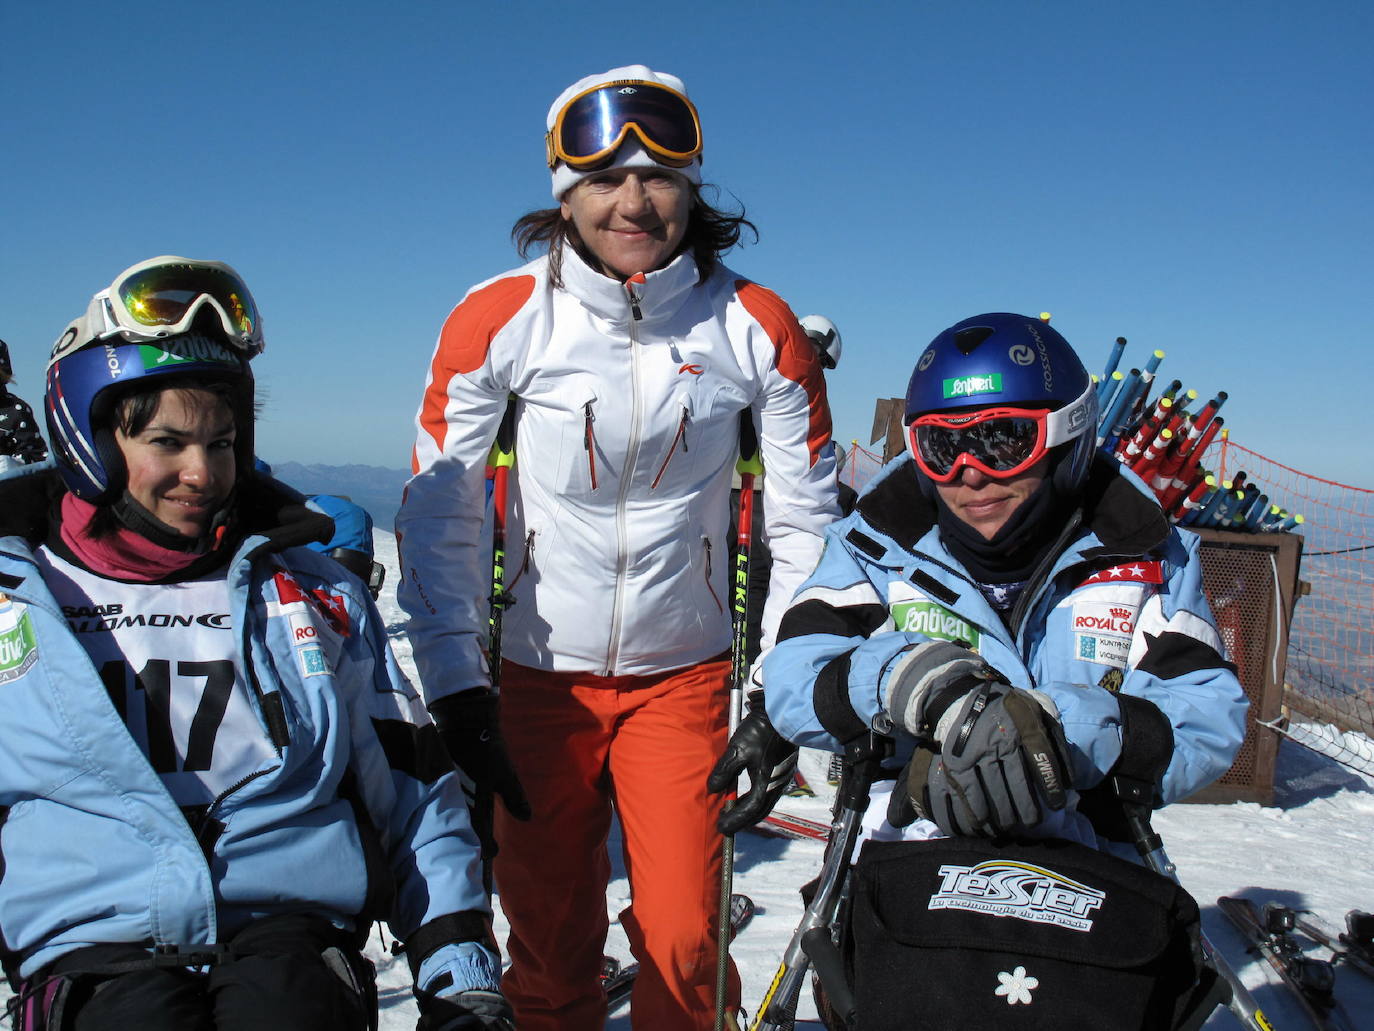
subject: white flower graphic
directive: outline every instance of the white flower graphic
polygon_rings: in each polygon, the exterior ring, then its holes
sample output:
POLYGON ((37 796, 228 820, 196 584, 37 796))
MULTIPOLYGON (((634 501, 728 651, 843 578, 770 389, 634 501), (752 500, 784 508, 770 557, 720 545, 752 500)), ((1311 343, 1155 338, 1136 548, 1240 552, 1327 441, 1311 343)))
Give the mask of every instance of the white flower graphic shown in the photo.
POLYGON ((1024 966, 1017 966, 1011 973, 1001 972, 997 975, 1001 985, 994 991, 997 996, 1005 996, 1008 1004, 1013 1005, 1020 1003, 1028 1005, 1032 1002, 1031 992, 1039 986, 1038 978, 1028 975, 1024 966))

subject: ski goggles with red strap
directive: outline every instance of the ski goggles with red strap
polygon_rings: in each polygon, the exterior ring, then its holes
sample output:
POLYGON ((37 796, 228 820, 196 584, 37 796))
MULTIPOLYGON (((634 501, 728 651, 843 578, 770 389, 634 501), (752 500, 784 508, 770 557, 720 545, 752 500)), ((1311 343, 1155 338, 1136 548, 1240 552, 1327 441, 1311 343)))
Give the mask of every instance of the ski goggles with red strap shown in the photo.
POLYGON ((253 357, 264 349, 260 317, 254 299, 240 276, 226 263, 163 256, 142 262, 126 270, 105 290, 96 295, 94 302, 100 304, 108 332, 121 332, 133 338, 153 339, 188 332, 198 315, 208 306, 218 317, 229 343, 253 357))
POLYGON ((998 407, 965 414, 931 414, 920 416, 908 426, 909 447, 923 474, 939 483, 950 483, 960 476, 964 467, 971 467, 994 479, 1006 479, 1020 475, 1040 461, 1052 446, 1050 422, 1054 413, 1044 410, 998 407))
POLYGON ((701 128, 696 108, 685 95, 662 84, 637 80, 599 84, 573 97, 557 115, 552 129, 546 134, 548 168, 553 169, 560 161, 579 171, 592 171, 610 164, 631 131, 655 161, 669 167, 685 167, 700 155, 702 148, 701 128))

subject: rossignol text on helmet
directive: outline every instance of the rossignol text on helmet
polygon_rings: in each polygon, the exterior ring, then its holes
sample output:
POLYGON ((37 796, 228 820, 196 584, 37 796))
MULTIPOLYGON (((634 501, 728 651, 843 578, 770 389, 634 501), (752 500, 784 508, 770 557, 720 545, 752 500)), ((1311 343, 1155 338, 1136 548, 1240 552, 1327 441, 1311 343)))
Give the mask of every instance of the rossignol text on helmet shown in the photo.
POLYGON ((93 298, 85 314, 73 321, 56 341, 48 364, 44 407, 49 436, 60 473, 71 493, 95 504, 113 499, 125 488, 126 472, 113 432, 113 411, 120 398, 150 386, 220 382, 232 385, 237 434, 234 448, 239 470, 251 469, 253 449, 253 379, 248 360, 263 349, 261 323, 254 303, 241 279, 227 265, 169 257, 136 264, 93 298))
POLYGON ((923 482, 952 482, 969 466, 997 479, 1024 474, 1056 446, 1073 444, 1058 460, 1052 473, 1058 490, 1075 493, 1085 481, 1095 447, 1096 393, 1091 377, 1068 342, 1044 320, 1010 313, 990 313, 963 320, 937 336, 921 354, 910 380, 906 400, 907 444, 923 482))

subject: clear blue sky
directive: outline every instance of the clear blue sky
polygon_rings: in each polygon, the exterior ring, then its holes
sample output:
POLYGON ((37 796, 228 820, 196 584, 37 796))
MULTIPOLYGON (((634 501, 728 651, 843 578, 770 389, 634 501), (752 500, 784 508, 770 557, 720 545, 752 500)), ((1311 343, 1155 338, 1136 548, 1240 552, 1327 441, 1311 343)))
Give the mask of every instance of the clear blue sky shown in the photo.
POLYGON ((704 118, 706 178, 743 203, 762 240, 727 257, 730 266, 778 290, 799 314, 824 312, 841 327, 846 353, 830 384, 838 438, 867 441, 875 398, 900 395, 921 347, 943 327, 982 310, 1047 311, 1095 371, 1118 334, 1130 339, 1124 365, 1141 364, 1154 347, 1168 352, 1160 373, 1208 395, 1225 388, 1232 438, 1288 466, 1373 488, 1371 310, 1374 305, 1374 59, 1374 6, 1366 2, 763 3, 305 2, 10 3, 2 10, 4 187, 0 239, 0 334, 13 349, 20 394, 38 399, 47 349, 69 319, 124 266, 161 252, 227 260, 245 275, 263 310, 269 350, 256 365, 266 402, 258 449, 268 460, 406 466, 425 369, 440 322, 469 285, 518 264, 507 234, 518 214, 551 204, 541 136, 548 103, 577 77, 638 61, 683 77, 704 118))

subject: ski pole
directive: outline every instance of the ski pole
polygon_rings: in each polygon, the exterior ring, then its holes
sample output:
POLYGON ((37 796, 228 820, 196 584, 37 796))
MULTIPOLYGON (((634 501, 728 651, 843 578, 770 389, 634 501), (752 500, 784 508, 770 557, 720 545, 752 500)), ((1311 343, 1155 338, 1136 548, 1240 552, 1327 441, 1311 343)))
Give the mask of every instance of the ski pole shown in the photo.
POLYGON ((490 672, 493 690, 499 690, 503 612, 510 603, 504 593, 504 572, 509 475, 515 464, 514 428, 515 418, 515 398, 510 397, 488 459, 488 465, 492 468, 493 539, 492 573, 492 591, 490 596, 488 649, 490 672))
POLYGON ((1180 521, 1202 504, 1202 499, 1209 490, 1215 488, 1216 484, 1215 477, 1210 474, 1206 474, 1199 477, 1196 483, 1175 503, 1168 510, 1175 522, 1180 521))
POLYGON ((1124 374, 1119 370, 1113 372, 1096 385, 1100 412, 1105 412, 1110 406, 1114 399, 1115 394, 1124 380, 1124 374))
MULTIPOLYGON (((749 564, 751 547, 755 480, 763 471, 751 408, 745 408, 740 415, 740 456, 736 465, 741 480, 737 532, 733 601, 732 654, 728 733, 732 736, 740 723, 745 687, 749 675, 747 649, 748 623, 749 564)), ((725 835, 722 842, 722 869, 717 934, 717 949, 715 1031, 725 1031, 727 1018, 727 990, 729 965, 730 919, 735 835, 725 835)), ((730 1028, 735 1028, 734 1015, 729 1015, 730 1028)))
MULTIPOLYGON (((810 962, 807 946, 815 950, 820 938, 828 939, 851 863, 879 763, 886 750, 883 740, 871 734, 847 746, 829 842, 815 892, 785 950, 782 961, 759 1006, 749 1031, 789 1031, 793 1028, 800 991, 810 962)), ((836 999, 838 1009, 852 1009, 852 1001, 836 999)))
POLYGON ((1100 447, 1111 434, 1111 430, 1126 407, 1128 400, 1133 398, 1136 385, 1139 381, 1140 369, 1131 369, 1113 395, 1110 404, 1104 411, 1098 427, 1097 442, 1100 447))
MULTIPOLYGON (((1118 336, 1115 340, 1102 376, 1100 382, 1105 383, 1111 379, 1116 370, 1127 343, 1126 337, 1118 336)), ((1102 401, 1101 390, 1099 390, 1099 401, 1102 401)))
MULTIPOLYGON (((504 609, 511 603, 504 592, 507 505, 510 473, 515 463, 515 444, 514 437, 516 400, 513 394, 509 399, 487 462, 492 471, 492 584, 489 602, 488 663, 492 692, 499 694, 501 675, 501 642, 504 609)), ((473 806, 473 820, 491 826, 494 814, 494 794, 489 788, 476 791, 473 806)), ((493 889, 492 872, 492 856, 484 855, 482 859, 484 885, 489 896, 493 889)))

